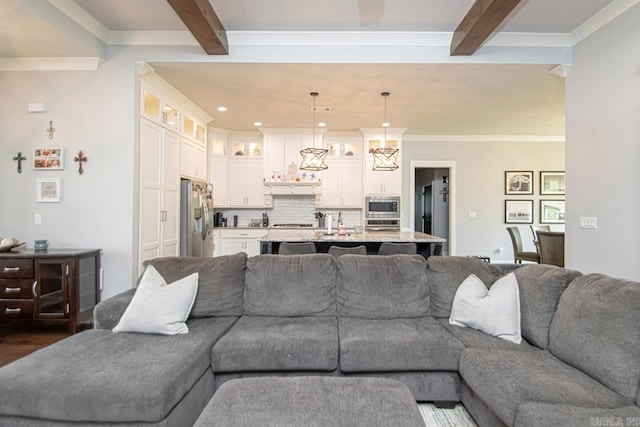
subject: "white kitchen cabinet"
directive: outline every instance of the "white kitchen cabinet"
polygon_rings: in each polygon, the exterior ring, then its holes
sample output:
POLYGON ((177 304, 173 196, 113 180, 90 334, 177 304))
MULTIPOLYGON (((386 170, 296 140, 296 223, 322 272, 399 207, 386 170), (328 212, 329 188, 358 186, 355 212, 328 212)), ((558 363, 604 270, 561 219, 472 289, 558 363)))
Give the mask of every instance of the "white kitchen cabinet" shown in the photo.
POLYGON ((207 152, 206 147, 183 137, 181 139, 181 175, 184 177, 206 181, 207 179, 207 152))
POLYGON ((265 196, 262 171, 263 173, 262 159, 248 158, 229 158, 227 165, 228 169, 227 180, 227 206, 232 207, 245 207, 243 208, 255 207, 260 208, 269 206, 268 200, 265 196))
MULTIPOLYGON (((298 171, 303 159, 300 154, 301 149, 312 147, 312 135, 296 134, 294 135, 267 135, 265 139, 264 176, 268 179, 279 179, 287 181, 294 181, 297 176, 289 176, 289 166, 293 163, 300 176, 303 171, 298 171)), ((319 149, 321 146, 320 136, 316 135, 316 145, 319 149)))
POLYGON ((226 156, 216 155, 214 154, 209 157, 209 181, 212 186, 212 194, 214 207, 227 207, 227 161, 226 156))
POLYGON ((140 166, 139 170, 140 184, 139 209, 139 271, 142 271, 142 262, 153 258, 179 255, 179 221, 180 179, 180 140, 178 134, 144 118, 140 118, 140 166))
POLYGON ((406 129, 394 128, 388 128, 385 136, 384 130, 376 129, 363 129, 366 152, 364 156, 364 195, 377 195, 381 194, 390 195, 402 195, 402 136, 406 129), (373 171, 373 151, 380 147, 393 148, 399 149, 398 158, 399 168, 393 171, 373 171))
POLYGON ((176 132, 180 132, 180 110, 177 102, 171 98, 162 91, 156 88, 148 82, 141 80, 141 87, 142 91, 141 98, 141 106, 140 110, 142 117, 146 118, 158 124, 163 127, 176 132))
POLYGON ((336 157, 327 159, 328 170, 323 171, 323 187, 322 196, 316 198, 318 205, 327 208, 362 208, 363 203, 362 174, 362 160, 359 158, 339 158, 336 157))
POLYGON ((245 252, 249 256, 260 255, 260 239, 268 233, 266 229, 220 229, 220 248, 219 255, 228 255, 240 252, 245 252))
POLYGON ((207 141, 207 133, 206 126, 192 114, 184 110, 182 117, 182 131, 181 135, 201 145, 205 146, 207 141))
POLYGON ((228 144, 228 150, 227 150, 229 158, 242 157, 263 158, 263 140, 259 137, 230 137, 228 144))

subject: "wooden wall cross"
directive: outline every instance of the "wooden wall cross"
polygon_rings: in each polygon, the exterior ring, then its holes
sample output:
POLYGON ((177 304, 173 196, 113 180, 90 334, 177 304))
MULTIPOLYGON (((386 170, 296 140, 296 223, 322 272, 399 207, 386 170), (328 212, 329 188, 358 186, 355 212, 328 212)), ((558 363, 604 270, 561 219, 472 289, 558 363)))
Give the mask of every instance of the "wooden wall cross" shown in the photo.
POLYGON ((21 155, 23 154, 20 151, 19 153, 18 151, 17 156, 13 157, 13 160, 18 162, 17 167, 17 173, 22 173, 22 161, 26 160, 26 157, 21 155))
POLYGON ((74 157, 74 162, 78 162, 79 166, 78 172, 81 176, 82 175, 84 171, 82 166, 83 162, 87 162, 88 160, 86 156, 84 154, 82 150, 79 150, 78 154, 74 157))

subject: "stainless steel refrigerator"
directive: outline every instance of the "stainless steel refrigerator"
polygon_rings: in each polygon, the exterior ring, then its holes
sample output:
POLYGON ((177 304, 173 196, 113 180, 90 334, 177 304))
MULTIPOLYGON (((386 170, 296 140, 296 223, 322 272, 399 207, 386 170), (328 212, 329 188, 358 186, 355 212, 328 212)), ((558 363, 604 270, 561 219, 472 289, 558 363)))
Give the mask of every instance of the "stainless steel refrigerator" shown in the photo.
POLYGON ((213 216, 211 187, 207 183, 193 180, 181 179, 180 208, 180 256, 207 257, 212 257, 214 248, 213 235, 213 216))

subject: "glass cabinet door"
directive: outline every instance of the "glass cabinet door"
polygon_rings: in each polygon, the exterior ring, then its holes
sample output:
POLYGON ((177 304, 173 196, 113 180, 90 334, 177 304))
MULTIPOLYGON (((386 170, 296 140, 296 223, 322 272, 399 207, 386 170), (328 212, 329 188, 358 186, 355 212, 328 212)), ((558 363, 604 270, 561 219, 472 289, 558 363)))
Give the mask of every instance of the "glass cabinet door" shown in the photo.
POLYGON ((63 260, 53 260, 43 259, 41 260, 36 260, 36 279, 34 313, 35 319, 58 318, 63 318, 67 317, 69 312, 68 299, 68 264, 63 260))

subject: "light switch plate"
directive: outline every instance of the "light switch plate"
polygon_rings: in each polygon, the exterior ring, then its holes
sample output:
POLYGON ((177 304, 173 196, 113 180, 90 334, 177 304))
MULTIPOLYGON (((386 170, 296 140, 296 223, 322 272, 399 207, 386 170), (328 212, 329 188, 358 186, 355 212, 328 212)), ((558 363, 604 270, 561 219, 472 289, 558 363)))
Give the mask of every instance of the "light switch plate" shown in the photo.
POLYGON ((589 229, 597 229, 597 218, 595 217, 580 217, 579 222, 579 226, 580 228, 589 229))

